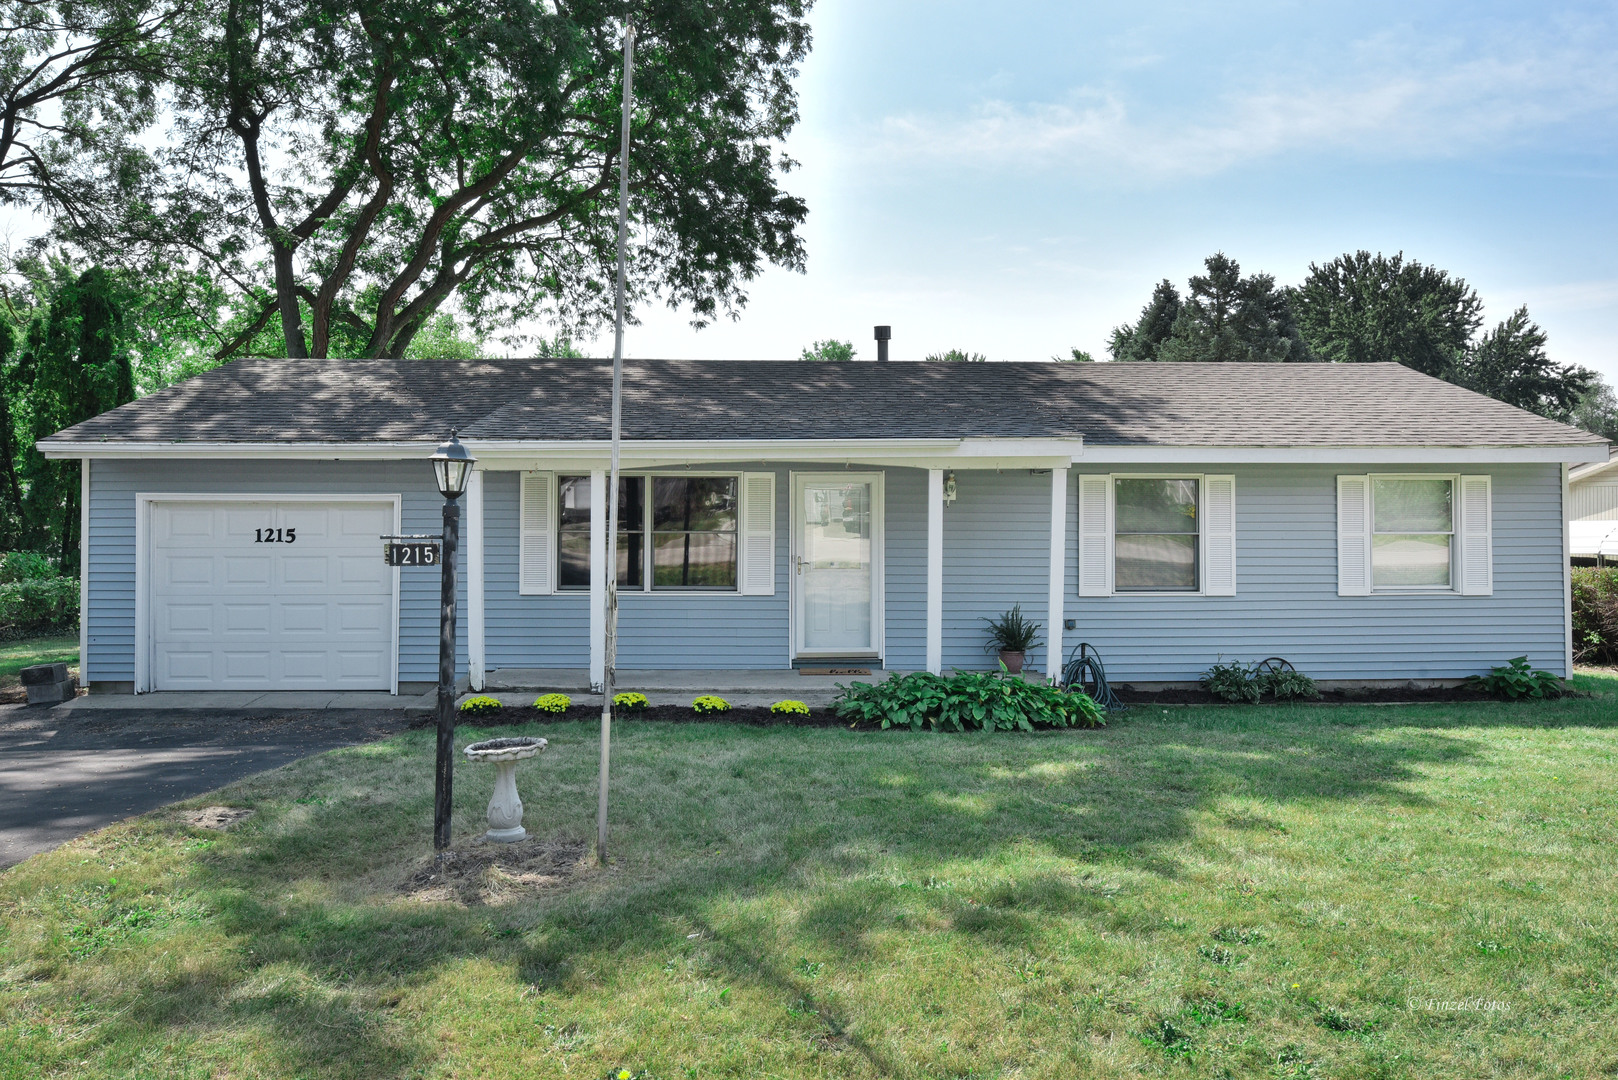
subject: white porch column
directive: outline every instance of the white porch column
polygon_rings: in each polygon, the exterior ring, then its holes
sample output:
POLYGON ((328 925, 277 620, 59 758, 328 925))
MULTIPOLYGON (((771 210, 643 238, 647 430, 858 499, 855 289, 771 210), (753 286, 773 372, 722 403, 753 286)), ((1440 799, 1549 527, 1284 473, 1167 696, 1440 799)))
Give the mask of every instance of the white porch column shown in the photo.
POLYGON ((590 619, 590 681, 592 688, 600 688, 604 682, 605 610, 607 574, 606 559, 606 490, 607 478, 605 470, 595 469, 590 472, 590 619))
POLYGON ((943 558, 944 473, 943 469, 930 469, 929 473, 928 496, 927 596, 926 605, 926 669, 933 674, 941 674, 942 656, 943 558))
POLYGON ((468 664, 470 686, 473 691, 483 691, 485 683, 485 567, 484 472, 476 468, 470 475, 466 492, 467 545, 466 550, 468 611, 467 616, 468 664))
POLYGON ((1045 672, 1048 679, 1060 680, 1064 654, 1063 648, 1067 499, 1069 470, 1065 468, 1052 468, 1047 648, 1045 672))

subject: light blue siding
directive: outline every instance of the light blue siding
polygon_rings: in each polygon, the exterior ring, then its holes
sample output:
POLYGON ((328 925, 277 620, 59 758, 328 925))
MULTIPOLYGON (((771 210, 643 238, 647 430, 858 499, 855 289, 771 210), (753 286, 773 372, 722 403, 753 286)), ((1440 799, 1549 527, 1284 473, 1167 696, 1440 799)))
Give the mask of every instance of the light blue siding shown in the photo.
MULTIPOLYGON (((754 464, 702 465, 703 472, 773 472, 776 477, 776 588, 773 596, 727 594, 620 592, 618 666, 625 669, 784 668, 790 665, 790 473, 787 466, 754 464)), ((527 597, 518 593, 520 485, 518 472, 492 472, 485 479, 486 555, 486 663, 490 670, 503 667, 586 667, 589 662, 589 593, 561 592, 527 597)))
MULTIPOLYGON (((1140 594, 1098 598, 1077 596, 1077 473, 1107 471, 1075 467, 1069 499, 1066 617, 1078 620, 1078 630, 1065 632, 1068 648, 1086 640, 1099 647, 1110 675, 1121 681, 1188 681, 1219 659, 1256 660, 1280 654, 1317 679, 1416 679, 1464 677, 1525 653, 1535 665, 1561 674, 1566 669, 1560 469, 1555 463, 1414 469, 1317 466, 1185 467, 1184 473, 1232 473, 1236 476, 1237 594, 1231 598, 1140 594), (1337 596, 1335 485, 1338 473, 1449 471, 1492 475, 1494 590, 1491 597, 1411 593, 1348 597, 1337 596)), ((1153 473, 1182 471, 1153 466, 1153 473)))
MULTIPOLYGON (((1353 469, 1328 466, 1196 466, 1182 471, 1236 474, 1238 595, 1220 598, 1177 595, 1090 598, 1077 596, 1077 466, 1069 480, 1065 615, 1079 623, 1065 643, 1093 642, 1118 681, 1189 681, 1220 657, 1250 660, 1281 654, 1318 679, 1454 678, 1526 653, 1536 665, 1560 672, 1564 663, 1560 473, 1556 464, 1466 467, 1465 471, 1493 475, 1495 592, 1492 597, 1416 594, 1340 598, 1336 592, 1335 476, 1353 469)), ((135 493, 150 492, 296 495, 305 493, 402 495, 405 532, 438 532, 441 504, 425 462, 199 461, 97 461, 92 467, 87 620, 89 679, 122 682, 134 679, 135 493)), ((1047 625, 1050 476, 1045 472, 956 470, 959 500, 944 512, 944 668, 989 668, 982 621, 1020 602, 1027 616, 1047 625)), ((781 668, 790 663, 791 466, 751 464, 729 467, 776 474, 776 590, 775 595, 623 594, 620 619, 620 667, 633 668, 781 668)), ((584 668, 589 661, 589 599, 585 592, 523 597, 518 592, 519 473, 491 471, 485 478, 486 666, 584 668)), ((925 664, 926 470, 891 467, 885 471, 885 657, 888 668, 917 669, 925 664)), ((438 575, 428 569, 401 572, 400 680, 431 683, 437 676, 438 575)), ((463 523, 460 671, 465 671, 465 528, 463 523)), ((1043 647, 1029 659, 1044 668, 1043 647)))
MULTIPOLYGON (((89 600, 87 604, 87 680, 123 683, 134 679, 135 623, 135 498, 137 493, 302 495, 308 494, 401 495, 404 533, 438 533, 442 527, 442 503, 427 462, 96 460, 91 469, 89 549, 89 600)), ((404 568, 400 573, 399 681, 434 683, 437 679, 440 577, 432 568, 404 568)), ((465 524, 463 520, 460 566, 459 671, 465 673, 465 524)))

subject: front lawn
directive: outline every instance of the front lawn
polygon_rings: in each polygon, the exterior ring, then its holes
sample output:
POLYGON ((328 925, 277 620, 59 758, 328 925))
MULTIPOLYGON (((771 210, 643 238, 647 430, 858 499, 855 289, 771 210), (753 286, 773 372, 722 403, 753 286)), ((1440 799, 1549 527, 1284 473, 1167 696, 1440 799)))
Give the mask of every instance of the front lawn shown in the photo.
MULTIPOLYGON (((988 736, 623 722, 615 740, 614 866, 572 874, 570 858, 594 833, 595 728, 585 723, 519 728, 551 738, 551 750, 518 771, 544 873, 492 872, 438 902, 428 877, 432 734, 425 730, 307 760, 186 804, 247 806, 256 813, 228 832, 206 831, 168 809, 104 831, 0 874, 0 1077, 602 1077, 621 1068, 641 1077, 1463 1077, 1592 1076, 1618 1071, 1618 827, 1618 677, 1580 678, 1595 698, 1518 704, 1131 710, 1103 731, 988 736)), ((493 770, 457 767, 458 844, 478 830, 493 770)))
POLYGON ((79 657, 79 639, 76 633, 70 636, 59 635, 22 639, 0 643, 0 688, 19 686, 19 673, 23 668, 39 664, 64 662, 72 668, 77 668, 79 657))

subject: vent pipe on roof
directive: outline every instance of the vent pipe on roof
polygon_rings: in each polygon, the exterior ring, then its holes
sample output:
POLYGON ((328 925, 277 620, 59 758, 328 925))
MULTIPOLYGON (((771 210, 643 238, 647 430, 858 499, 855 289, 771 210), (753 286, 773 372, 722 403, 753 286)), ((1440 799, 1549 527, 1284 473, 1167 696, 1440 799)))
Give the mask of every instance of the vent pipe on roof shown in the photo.
POLYGON ((887 362, 889 358, 888 353, 888 343, 891 338, 891 326, 879 325, 874 328, 877 345, 877 362, 887 362))

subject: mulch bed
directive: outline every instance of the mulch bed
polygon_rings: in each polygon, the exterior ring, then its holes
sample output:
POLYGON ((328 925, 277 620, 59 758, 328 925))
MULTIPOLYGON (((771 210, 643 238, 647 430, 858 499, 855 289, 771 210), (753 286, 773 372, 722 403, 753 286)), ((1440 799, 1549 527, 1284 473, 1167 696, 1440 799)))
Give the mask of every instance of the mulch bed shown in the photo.
MULTIPOLYGON (((1464 686, 1422 688, 1394 687, 1323 691, 1318 701, 1280 702, 1265 697, 1261 704, 1370 704, 1480 702, 1500 700, 1493 695, 1464 686)), ((1153 691, 1138 690, 1127 684, 1112 687, 1120 701, 1130 705, 1216 705, 1225 703, 1202 689, 1172 689, 1153 691)))
MULTIPOLYGON (((803 727, 820 728, 849 726, 826 709, 811 708, 809 715, 776 714, 763 706, 734 707, 727 712, 698 714, 688 706, 659 705, 631 712, 620 710, 614 717, 619 722, 643 721, 664 722, 723 722, 765 727, 803 727)), ((529 706, 507 706, 496 713, 481 717, 459 716, 459 723, 482 727, 554 722, 599 720, 602 710, 597 706, 575 706, 562 713, 545 712, 529 706)), ((428 717, 418 721, 417 726, 430 726, 437 721, 428 717)))

